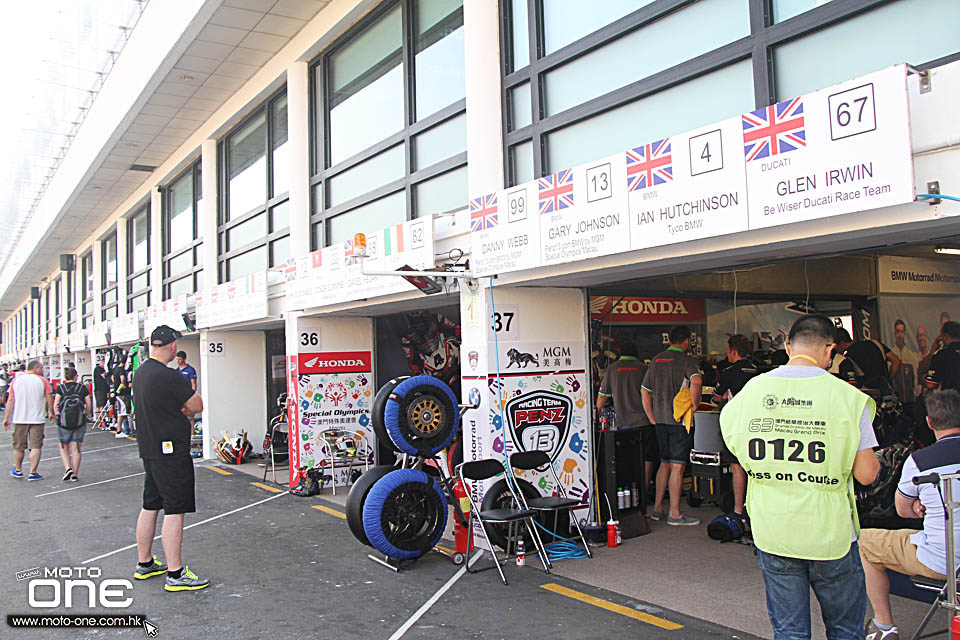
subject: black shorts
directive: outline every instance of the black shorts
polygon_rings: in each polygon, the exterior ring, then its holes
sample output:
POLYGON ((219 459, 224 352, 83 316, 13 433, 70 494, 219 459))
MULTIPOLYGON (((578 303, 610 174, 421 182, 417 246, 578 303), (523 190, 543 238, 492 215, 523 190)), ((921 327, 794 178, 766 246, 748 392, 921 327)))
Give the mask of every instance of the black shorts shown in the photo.
POLYGON ((656 434, 661 462, 684 464, 688 464, 690 460, 690 452, 692 448, 692 437, 683 425, 674 425, 656 424, 656 434))
POLYGON ((195 487, 193 458, 189 456, 178 456, 161 459, 142 459, 145 473, 143 496, 143 509, 153 511, 162 509, 166 515, 195 512, 195 487))

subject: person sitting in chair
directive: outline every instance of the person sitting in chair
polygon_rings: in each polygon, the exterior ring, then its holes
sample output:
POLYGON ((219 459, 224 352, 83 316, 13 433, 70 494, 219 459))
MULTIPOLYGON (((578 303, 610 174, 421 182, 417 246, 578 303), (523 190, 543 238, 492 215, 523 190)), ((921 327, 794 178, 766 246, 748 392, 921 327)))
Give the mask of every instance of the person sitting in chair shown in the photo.
MULTIPOLYGON (((897 513, 903 518, 923 518, 923 530, 906 529, 894 530, 865 529, 861 532, 860 551, 868 595, 875 615, 866 628, 867 640, 899 640, 899 632, 893 621, 889 597, 890 587, 885 568, 908 575, 946 580, 947 565, 946 560, 944 510, 938 487, 931 484, 913 485, 913 477, 931 473, 955 473, 960 463, 960 393, 954 390, 931 393, 926 399, 927 421, 937 440, 933 445, 915 452, 905 461, 895 500, 897 513)), ((960 533, 960 522, 956 522, 954 536, 960 533)), ((960 491, 960 485, 955 483, 955 491, 960 491)), ((957 559, 960 563, 960 544, 957 559)))

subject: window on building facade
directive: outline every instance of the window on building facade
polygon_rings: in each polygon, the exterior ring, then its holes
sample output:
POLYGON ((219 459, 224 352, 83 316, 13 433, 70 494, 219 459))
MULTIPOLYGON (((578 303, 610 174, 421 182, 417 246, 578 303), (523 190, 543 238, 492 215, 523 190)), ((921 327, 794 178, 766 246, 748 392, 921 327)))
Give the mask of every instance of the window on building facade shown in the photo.
POLYGON ((101 241, 101 270, 102 321, 118 317, 118 268, 117 235, 115 231, 101 241))
POLYGON ((200 256, 202 241, 198 239, 198 223, 200 202, 202 198, 201 163, 198 161, 171 182, 163 191, 163 212, 162 225, 163 247, 163 298, 167 299, 193 293, 203 287, 202 261, 200 256))
POLYGON ((289 256, 289 148, 287 130, 287 97, 284 89, 276 94, 226 136, 220 147, 223 170, 221 207, 218 234, 219 278, 221 282, 238 278, 285 262, 289 256))
POLYGON ((44 333, 44 340, 50 340, 52 337, 51 330, 52 332, 51 321, 51 310, 50 305, 51 303, 50 288, 49 286, 44 289, 44 324, 45 328, 44 333))
POLYGON ((92 324, 94 287, 93 262, 92 250, 81 256, 81 319, 81 324, 82 328, 86 328, 92 324))
POLYGON ((386 3, 312 63, 313 98, 317 117, 314 128, 312 186, 312 246, 316 248, 351 238, 355 232, 368 232, 418 216, 459 209, 466 205, 466 152, 463 0, 397 0, 386 3))
POLYGON ((150 212, 149 205, 146 205, 127 219, 127 263, 126 267, 127 287, 127 298, 126 309, 127 313, 143 309, 150 304, 150 212))
POLYGON ((591 4, 589 12, 567 0, 503 0, 502 11, 504 133, 508 184, 516 184, 660 138, 707 124, 905 60, 921 68, 960 58, 960 46, 950 26, 960 20, 960 4, 925 0, 852 0, 844 3, 821 0, 614 0, 591 4), (925 10, 938 14, 938 24, 915 34, 896 36, 895 29, 925 10))
POLYGON ((77 325, 76 288, 75 276, 76 272, 74 270, 66 271, 66 278, 65 291, 67 298, 67 332, 68 334, 74 331, 77 325))
POLYGON ((54 321, 53 336, 54 338, 59 337, 62 318, 61 311, 61 295, 62 291, 61 287, 62 277, 58 276, 54 281, 54 291, 53 295, 54 299, 54 321))

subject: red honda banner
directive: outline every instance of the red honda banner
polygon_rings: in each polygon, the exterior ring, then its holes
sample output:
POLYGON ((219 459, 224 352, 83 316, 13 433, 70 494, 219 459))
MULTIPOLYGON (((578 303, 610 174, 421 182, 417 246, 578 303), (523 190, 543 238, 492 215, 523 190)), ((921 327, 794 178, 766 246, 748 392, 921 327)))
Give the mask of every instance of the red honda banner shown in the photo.
POLYGON ((325 373, 363 373, 372 371, 372 359, 370 351, 358 351, 356 352, 340 352, 302 353, 298 354, 298 371, 299 375, 325 373))
POLYGON ((601 320, 606 323, 618 323, 701 324, 706 321, 705 304, 702 299, 638 297, 593 296, 590 300, 590 311, 592 320, 601 320))

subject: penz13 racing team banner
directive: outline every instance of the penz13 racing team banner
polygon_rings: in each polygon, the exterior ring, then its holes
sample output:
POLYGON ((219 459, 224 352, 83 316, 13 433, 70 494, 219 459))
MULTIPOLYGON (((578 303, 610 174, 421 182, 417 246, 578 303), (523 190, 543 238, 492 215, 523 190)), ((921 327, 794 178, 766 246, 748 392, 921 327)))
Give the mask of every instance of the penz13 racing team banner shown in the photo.
MULTIPOLYGON (((590 410, 585 367, 584 343, 547 343, 503 342, 497 347, 489 345, 489 363, 499 362, 499 377, 496 368, 492 366, 487 378, 489 418, 486 432, 480 431, 483 450, 506 456, 516 451, 542 450, 549 455, 569 496, 589 505, 590 442, 589 429, 590 410)), ((528 473, 530 479, 544 495, 550 495, 555 489, 550 475, 528 473)))

